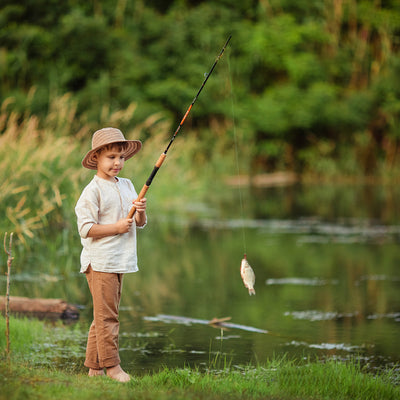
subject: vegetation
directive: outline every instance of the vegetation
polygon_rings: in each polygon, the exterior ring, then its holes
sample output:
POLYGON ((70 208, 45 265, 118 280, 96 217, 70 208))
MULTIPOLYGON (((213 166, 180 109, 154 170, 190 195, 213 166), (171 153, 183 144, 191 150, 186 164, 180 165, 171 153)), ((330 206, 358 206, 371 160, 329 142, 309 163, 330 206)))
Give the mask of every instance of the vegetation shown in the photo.
MULTIPOLYGON (((144 399, 220 399, 228 397, 234 399, 320 399, 364 399, 399 399, 400 390, 396 383, 397 376, 395 371, 387 371, 378 376, 366 375, 356 363, 348 364, 336 361, 330 361, 325 364, 309 361, 297 363, 283 359, 275 359, 257 367, 252 367, 215 369, 216 365, 211 362, 209 370, 204 372, 188 369, 169 370, 165 368, 152 375, 137 377, 127 384, 120 384, 112 381, 108 378, 89 378, 83 371, 62 371, 49 367, 38 366, 38 360, 43 365, 47 350, 60 332, 48 327, 42 322, 34 320, 21 320, 13 319, 12 342, 13 352, 11 362, 6 361, 3 353, 0 362, 0 398, 10 400, 28 398, 52 399, 56 398, 73 399, 77 397, 87 399, 106 395, 111 399, 129 398, 144 399)), ((79 327, 58 327, 67 332, 64 336, 77 334, 79 327)), ((0 335, 0 343, 3 349, 4 339, 0 335)), ((0 324, 4 326, 4 318, 0 324)))
MULTIPOLYGON (((197 152, 208 159, 216 144, 232 146, 233 130, 237 131, 245 159, 244 171, 249 173, 291 170, 297 173, 328 177, 343 175, 359 176, 370 175, 381 177, 396 173, 399 167, 400 59, 400 6, 398 1, 336 0, 299 0, 295 2, 285 0, 228 2, 224 0, 202 1, 116 1, 106 0, 82 3, 66 0, 54 2, 4 0, 0 9, 0 102, 8 113, 17 112, 21 119, 36 116, 38 125, 43 128, 57 101, 67 95, 73 100, 67 113, 73 118, 67 135, 80 139, 79 132, 87 136, 92 128, 113 122, 129 132, 153 115, 160 115, 172 126, 180 119, 194 95, 211 63, 229 34, 234 35, 231 44, 191 117, 190 135, 199 137, 197 152), (108 114, 128 109, 134 103, 137 111, 128 118, 107 119, 108 114)), ((54 126, 53 134, 59 138, 61 126, 54 126)), ((152 136, 146 129, 141 136, 145 140, 152 136)), ((6 128, 2 120, 0 134, 6 128)))

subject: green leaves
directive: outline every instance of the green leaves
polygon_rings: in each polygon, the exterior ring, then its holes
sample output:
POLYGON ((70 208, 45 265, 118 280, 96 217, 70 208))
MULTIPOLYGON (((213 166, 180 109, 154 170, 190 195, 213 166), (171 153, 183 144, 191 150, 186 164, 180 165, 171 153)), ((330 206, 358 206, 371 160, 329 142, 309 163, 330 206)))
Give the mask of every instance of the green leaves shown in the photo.
MULTIPOLYGON (((188 2, 178 0, 165 4, 160 1, 116 2, 109 0, 94 3, 61 1, 23 0, 16 5, 10 0, 6 0, 0 12, 0 102, 13 95, 13 110, 45 116, 54 98, 70 93, 78 105, 77 115, 88 115, 90 122, 99 123, 104 106, 112 112, 127 108, 132 102, 138 103, 135 118, 126 124, 131 127, 144 121, 149 115, 159 111, 172 116, 178 121, 189 104, 224 41, 232 33, 232 41, 201 96, 191 117, 197 127, 210 127, 217 118, 222 126, 232 125, 232 96, 235 96, 235 126, 256 147, 250 151, 263 158, 264 149, 278 148, 297 157, 297 149, 313 149, 318 141, 334 140, 345 147, 356 147, 360 141, 354 139, 354 131, 362 135, 382 138, 376 145, 383 146, 383 135, 389 135, 391 141, 399 136, 399 113, 400 83, 398 77, 400 58, 398 50, 400 11, 397 2, 389 1, 382 4, 361 0, 350 2, 323 2, 316 0, 254 2, 248 1, 232 4, 228 1, 188 2), (35 87, 28 107, 25 97, 35 87)), ((266 160, 271 151, 265 150, 266 160)))

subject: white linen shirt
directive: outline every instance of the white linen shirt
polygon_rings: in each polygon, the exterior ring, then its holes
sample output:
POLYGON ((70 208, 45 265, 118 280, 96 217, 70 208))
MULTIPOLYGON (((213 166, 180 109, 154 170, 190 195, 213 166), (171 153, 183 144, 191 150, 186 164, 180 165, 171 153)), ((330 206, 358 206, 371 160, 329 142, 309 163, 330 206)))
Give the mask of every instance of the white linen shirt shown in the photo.
POLYGON ((127 233, 99 238, 88 237, 89 230, 95 224, 113 224, 122 218, 126 218, 132 206, 132 201, 137 198, 137 194, 132 183, 129 179, 119 178, 114 182, 103 179, 95 175, 91 182, 85 187, 76 205, 75 210, 77 217, 78 230, 81 237, 81 242, 83 247, 80 258, 81 264, 80 272, 85 273, 89 265, 95 271, 113 273, 128 273, 138 271, 136 241, 136 229, 135 218, 131 230, 127 233))

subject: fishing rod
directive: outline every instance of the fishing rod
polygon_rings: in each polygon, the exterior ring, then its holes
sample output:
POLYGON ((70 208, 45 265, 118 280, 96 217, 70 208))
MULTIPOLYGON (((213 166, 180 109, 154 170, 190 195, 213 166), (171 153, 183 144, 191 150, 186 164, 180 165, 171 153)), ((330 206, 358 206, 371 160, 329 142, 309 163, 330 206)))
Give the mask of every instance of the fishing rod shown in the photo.
MULTIPOLYGON (((230 35, 227 40, 225 44, 213 64, 209 72, 205 74, 205 78, 201 86, 189 107, 183 117, 173 135, 168 145, 157 161, 149 177, 144 185, 135 201, 139 201, 143 199, 153 180, 158 171, 163 163, 166 157, 168 151, 176 137, 188 115, 206 83, 213 71, 215 67, 225 50, 230 40, 232 35, 230 35)), ((128 214, 128 218, 132 218, 136 210, 136 206, 133 206, 128 214)))

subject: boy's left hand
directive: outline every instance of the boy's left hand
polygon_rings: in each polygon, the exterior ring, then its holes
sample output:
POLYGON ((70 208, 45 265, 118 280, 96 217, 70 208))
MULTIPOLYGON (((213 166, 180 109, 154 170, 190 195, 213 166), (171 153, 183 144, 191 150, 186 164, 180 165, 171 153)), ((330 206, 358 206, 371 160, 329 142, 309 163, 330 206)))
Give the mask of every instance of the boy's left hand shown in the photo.
POLYGON ((143 200, 137 201, 133 201, 133 205, 135 206, 136 210, 136 212, 143 213, 146 211, 146 203, 147 199, 145 198, 141 199, 143 200))

